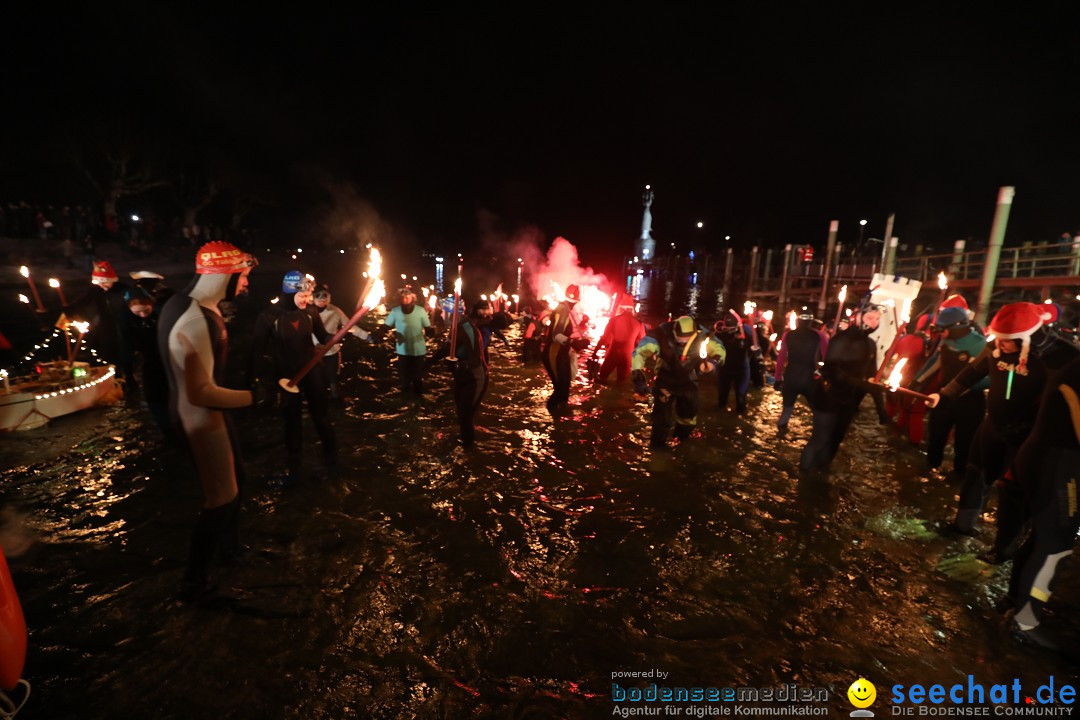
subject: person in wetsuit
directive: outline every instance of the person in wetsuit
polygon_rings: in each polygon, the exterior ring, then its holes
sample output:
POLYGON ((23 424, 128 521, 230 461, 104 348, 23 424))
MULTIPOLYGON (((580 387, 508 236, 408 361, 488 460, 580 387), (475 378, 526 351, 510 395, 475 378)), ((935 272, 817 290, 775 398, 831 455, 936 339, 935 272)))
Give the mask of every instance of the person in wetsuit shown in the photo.
MULTIPOLYGON (((955 520, 943 529, 946 533, 973 535, 991 486, 1004 476, 1017 450, 1026 438, 1034 422, 1049 372, 1062 367, 1077 354, 1076 348, 1043 329, 1043 324, 1054 319, 1049 306, 1021 302, 1004 306, 993 318, 989 330, 996 337, 939 393, 931 394, 928 403, 934 409, 944 397, 954 401, 989 375, 987 413, 977 430, 970 449, 955 520)), ((999 562, 1010 558, 1023 525, 1022 490, 1008 479, 1002 487, 998 507, 998 529, 993 551, 983 558, 990 562, 999 562)))
POLYGON ((753 332, 749 324, 744 323, 740 317, 734 310, 730 310, 729 314, 714 324, 713 332, 724 347, 726 352, 725 360, 718 369, 718 407, 726 409, 729 396, 734 389, 737 413, 741 415, 747 412, 747 396, 750 380, 750 347, 752 342, 753 332))
MULTIPOLYGON (((313 292, 313 302, 318 311, 320 319, 326 332, 332 336, 338 332, 349 320, 348 316, 337 306, 331 303, 331 294, 329 286, 323 284, 313 292)), ((339 396, 339 374, 341 363, 341 344, 339 343, 327 351, 322 360, 329 397, 336 400, 339 396)), ((348 331, 354 336, 365 342, 370 342, 370 334, 356 325, 348 331)))
POLYGON ((649 391, 645 373, 646 365, 652 365, 656 371, 652 391, 654 398, 650 444, 654 448, 665 448, 674 428, 674 438, 680 442, 689 438, 696 423, 699 405, 699 378, 714 371, 726 360, 726 349, 719 341, 687 315, 648 331, 635 350, 632 359, 632 379, 636 394, 644 397, 649 391))
POLYGON ((141 360, 141 384, 142 394, 148 410, 159 428, 166 443, 175 442, 175 429, 172 423, 169 410, 169 387, 164 362, 158 346, 158 330, 161 308, 141 287, 135 287, 127 304, 132 315, 130 322, 130 339, 134 355, 141 360))
POLYGON ((1051 596, 1051 585, 1061 560, 1072 554, 1080 527, 1080 511, 1078 505, 1080 494, 1080 358, 1074 358, 1058 372, 1047 386, 1032 430, 1017 452, 1013 467, 1017 483, 1023 490, 1032 525, 1031 532, 1016 554, 1010 579, 1009 599, 1014 610, 1015 636, 1022 641, 1057 649, 1058 645, 1051 635, 1041 631, 1039 627, 1045 607, 1051 596))
POLYGON ((114 269, 108 261, 95 261, 91 280, 93 287, 63 310, 65 316, 89 322, 90 326, 87 342, 95 349, 100 358, 115 365, 118 378, 131 385, 137 385, 134 376, 130 333, 131 317, 127 302, 130 290, 125 284, 121 283, 114 269))
POLYGON ((824 362, 820 372, 821 377, 815 386, 812 400, 813 422, 812 434, 800 458, 800 469, 807 472, 825 470, 830 466, 859 408, 860 403, 868 391, 881 392, 879 388, 868 381, 876 372, 876 345, 869 335, 879 326, 881 309, 875 304, 866 304, 852 317, 849 327, 835 335, 829 343, 824 362))
POLYGON ((415 305, 416 295, 411 286, 404 286, 398 292, 399 304, 392 309, 384 320, 384 326, 375 334, 381 338, 383 333, 394 330, 395 346, 400 387, 404 395, 412 393, 416 401, 422 401, 424 389, 422 382, 427 354, 426 337, 430 332, 431 324, 427 312, 415 305))
POLYGON ((615 372, 617 382, 624 382, 630 376, 633 351, 645 335, 645 327, 635 314, 635 303, 633 297, 628 294, 622 294, 618 301, 616 315, 609 320, 601 337, 595 346, 607 348, 605 356, 596 378, 596 382, 603 383, 615 372))
POLYGON ((225 411, 252 405, 255 397, 251 391, 223 387, 228 341, 225 325, 218 306, 221 301, 246 291, 248 274, 255 263, 252 257, 226 242, 214 241, 201 246, 196 256, 196 280, 165 303, 158 324, 158 341, 169 384, 169 403, 174 427, 193 457, 203 494, 202 510, 193 532, 187 565, 181 585, 180 599, 197 600, 210 593, 209 571, 211 563, 219 551, 226 562, 236 558, 241 550, 238 537, 239 514, 245 474, 232 417, 225 411))
POLYGON ((782 411, 777 423, 778 433, 782 438, 786 435, 788 424, 799 395, 803 396, 808 404, 812 404, 812 396, 820 363, 824 361, 828 346, 828 335, 814 327, 814 317, 805 313, 798 316, 796 328, 785 332, 779 343, 775 373, 774 388, 782 393, 782 411))
POLYGON ((455 348, 451 349, 449 336, 429 361, 429 366, 444 358, 448 360, 453 379, 453 392, 459 423, 462 445, 467 448, 473 447, 475 440, 475 417, 489 384, 488 358, 485 351, 492 334, 490 327, 494 313, 489 301, 483 300, 475 305, 469 315, 459 320, 455 348))
POLYGON ((541 342, 541 359, 553 385, 553 392, 545 404, 550 413, 556 414, 568 403, 571 382, 577 371, 577 352, 588 347, 588 339, 583 337, 578 321, 573 317, 573 310, 580 297, 579 287, 575 284, 570 284, 565 291, 565 299, 551 312, 549 324, 541 342))
MULTIPOLYGON (((290 378, 306 365, 315 351, 312 335, 322 344, 332 337, 325 329, 315 306, 311 304, 314 282, 297 271, 292 271, 285 275, 278 301, 265 308, 256 319, 249 362, 249 378, 253 381, 259 377, 259 364, 268 346, 272 362, 272 376, 265 379, 268 385, 280 389, 279 379, 290 378)), ((284 437, 287 453, 287 475, 271 480, 274 485, 291 486, 302 479, 303 463, 302 418, 303 400, 307 400, 309 412, 321 442, 324 464, 332 472, 336 467, 336 438, 329 417, 329 400, 323 367, 320 362, 298 382, 295 392, 282 391, 281 396, 284 437)))
MULTIPOLYGON (((950 433, 955 430, 953 473, 958 479, 963 477, 972 440, 985 414, 985 390, 990 380, 985 377, 954 398, 945 398, 929 412, 927 448, 927 461, 929 469, 936 469, 942 464, 950 433)), ((934 324, 941 335, 936 349, 916 376, 912 387, 920 393, 947 385, 982 352, 986 345, 986 338, 971 326, 970 319, 965 309, 956 306, 941 309, 934 324)))

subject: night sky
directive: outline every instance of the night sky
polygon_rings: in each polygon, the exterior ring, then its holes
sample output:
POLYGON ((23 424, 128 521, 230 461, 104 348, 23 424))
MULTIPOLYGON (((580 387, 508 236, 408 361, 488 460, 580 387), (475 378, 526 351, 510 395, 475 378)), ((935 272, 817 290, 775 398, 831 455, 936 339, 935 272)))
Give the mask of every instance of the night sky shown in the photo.
POLYGON ((271 238, 310 236, 359 203, 382 240, 433 250, 477 247, 483 234, 510 235, 533 225, 549 239, 562 234, 581 247, 584 260, 605 266, 629 251, 640 230, 642 186, 653 184, 656 240, 719 248, 726 233, 742 244, 824 243, 830 218, 841 220, 841 241, 854 242, 860 217, 869 220, 866 237, 881 236, 887 213, 897 212, 895 235, 945 251, 956 238, 986 239, 1000 185, 1018 188, 1006 242, 1045 241, 1080 230, 1080 49, 1075 12, 1066 5, 1014 6, 1011 12, 945 10, 898 15, 853 4, 827 11, 815 6, 767 11, 745 4, 696 12, 625 5, 563 11, 548 5, 508 6, 492 12, 456 7, 334 13, 299 6, 286 15, 205 13, 176 4, 98 4, 60 17, 14 10, 3 32, 5 126, 0 145, 0 199, 63 204, 94 199, 70 159, 103 137, 122 137, 175 176, 194 177, 210 169, 266 203, 255 217, 271 238))

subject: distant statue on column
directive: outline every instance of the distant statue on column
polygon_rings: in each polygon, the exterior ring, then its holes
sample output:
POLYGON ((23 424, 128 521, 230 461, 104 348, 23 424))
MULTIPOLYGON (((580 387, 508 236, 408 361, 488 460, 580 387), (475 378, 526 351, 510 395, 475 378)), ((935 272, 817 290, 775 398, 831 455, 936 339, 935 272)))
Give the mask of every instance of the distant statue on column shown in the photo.
POLYGON ((643 195, 643 205, 644 207, 641 236, 638 243, 638 256, 643 261, 650 261, 654 259, 655 253, 655 241, 651 235, 652 223, 652 215, 650 210, 654 197, 651 186, 647 186, 643 195))

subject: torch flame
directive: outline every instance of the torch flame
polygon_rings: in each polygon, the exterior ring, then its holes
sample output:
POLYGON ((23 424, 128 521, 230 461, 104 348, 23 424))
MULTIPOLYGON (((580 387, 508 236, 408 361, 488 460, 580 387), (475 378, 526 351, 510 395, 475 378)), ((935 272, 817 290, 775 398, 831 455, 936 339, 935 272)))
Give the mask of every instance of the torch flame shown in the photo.
POLYGON ((898 389, 902 379, 902 370, 907 361, 907 358, 901 358, 894 367, 888 378, 888 386, 890 390, 894 392, 898 389))
POLYGON ((69 324, 75 327, 79 332, 81 334, 86 334, 88 331, 90 326, 88 322, 82 321, 74 321, 69 324))
POLYGON ((462 280, 459 276, 455 282, 454 289, 456 294, 460 295, 462 287, 462 280))
POLYGON ((767 322, 771 323, 775 313, 771 310, 767 310, 762 313, 762 318, 767 322))
POLYGON ((704 360, 708 358, 707 348, 708 344, 708 339, 706 339, 701 342, 699 351, 699 355, 702 360, 704 360))
POLYGON ((434 310, 437 306, 437 297, 434 293, 428 296, 428 305, 430 309, 434 310))
POLYGON ((948 277, 943 271, 938 273, 938 285, 940 290, 944 291, 948 286, 948 277))
POLYGON ((775 342, 777 338, 777 333, 773 332, 770 336, 770 342, 775 342))
POLYGON ((19 294, 19 300, 20 302, 25 304, 29 304, 30 300, 27 296, 23 294, 19 294))
POLYGON ((744 317, 749 317, 753 310, 754 304, 749 300, 744 302, 744 307, 743 305, 744 313, 744 317))
POLYGON ((369 280, 372 281, 370 290, 364 300, 362 306, 370 310, 377 306, 385 294, 385 288, 384 283, 380 276, 381 272, 381 255, 377 248, 372 247, 370 251, 370 256, 369 265, 367 273, 369 280))
POLYGON ((901 317, 901 321, 906 324, 911 320, 910 314, 912 305, 912 299, 905 299, 902 306, 901 317))
POLYGON ((25 278, 29 278, 29 274, 30 274, 29 270, 27 266, 23 265, 24 266, 21 266, 19 271, 21 275, 25 278))
POLYGON ((795 330, 797 327, 797 315, 796 311, 792 310, 789 314, 789 319, 788 326, 790 330, 795 330))
POLYGON ((845 302, 847 295, 847 285, 843 285, 838 295, 839 302, 842 304, 845 302))
POLYGON ((58 279, 54 278, 50 278, 48 281, 49 286, 53 288, 58 288, 60 287, 60 283, 58 279))

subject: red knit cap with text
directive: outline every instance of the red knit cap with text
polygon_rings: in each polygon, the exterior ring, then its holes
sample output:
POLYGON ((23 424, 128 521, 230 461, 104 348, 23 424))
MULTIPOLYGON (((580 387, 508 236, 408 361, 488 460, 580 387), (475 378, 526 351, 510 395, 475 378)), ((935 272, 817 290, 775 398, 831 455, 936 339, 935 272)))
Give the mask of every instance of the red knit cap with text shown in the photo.
MULTIPOLYGON (((1051 306, 1034 304, 1029 302, 1020 302, 1006 305, 995 315, 990 324, 989 331, 999 339, 1021 340, 1021 350, 1018 366, 1022 367, 1026 366, 1032 334, 1045 324, 1054 320, 1055 312, 1051 306)), ((995 349, 993 357, 1000 357, 1000 352, 995 349)))
POLYGON ((253 266, 254 262, 251 255, 240 250, 230 243, 223 241, 212 241, 205 244, 198 250, 196 258, 196 274, 229 274, 238 273, 253 266))
POLYGON ((118 277, 114 269, 108 261, 96 261, 93 263, 92 280, 92 284, 100 284, 106 282, 112 282, 114 283, 118 281, 118 277))

